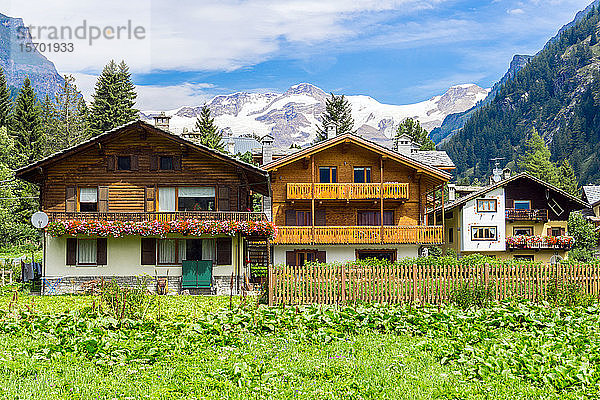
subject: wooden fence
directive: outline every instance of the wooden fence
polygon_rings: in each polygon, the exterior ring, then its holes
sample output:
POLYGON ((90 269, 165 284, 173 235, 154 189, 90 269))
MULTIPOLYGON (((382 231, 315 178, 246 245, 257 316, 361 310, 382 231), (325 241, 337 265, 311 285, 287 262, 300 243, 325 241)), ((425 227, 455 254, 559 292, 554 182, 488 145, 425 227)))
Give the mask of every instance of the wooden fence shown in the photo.
POLYGON ((283 266, 269 266, 269 304, 346 304, 358 302, 444 304, 449 302, 453 293, 460 288, 477 286, 487 288, 493 300, 514 299, 540 300, 546 298, 548 291, 556 290, 556 286, 563 283, 578 285, 584 293, 598 296, 600 292, 600 267, 588 265, 485 265, 472 266, 443 266, 404 265, 383 266, 327 265, 283 266))

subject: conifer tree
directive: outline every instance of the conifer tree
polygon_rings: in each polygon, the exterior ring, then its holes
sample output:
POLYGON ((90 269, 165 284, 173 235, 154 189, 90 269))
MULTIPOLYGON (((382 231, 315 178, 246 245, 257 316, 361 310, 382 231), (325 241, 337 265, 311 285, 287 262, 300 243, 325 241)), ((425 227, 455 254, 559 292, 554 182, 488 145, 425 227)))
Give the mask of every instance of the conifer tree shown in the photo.
POLYGON ((12 106, 11 98, 10 94, 10 90, 8 86, 7 81, 2 68, 0 66, 0 127, 7 127, 9 123, 9 117, 11 112, 12 106))
POLYGON ((517 161, 517 165, 520 170, 551 184, 557 184, 557 177, 556 168, 550 160, 550 151, 546 146, 544 141, 534 128, 524 146, 522 154, 517 161))
POLYGON ((406 118, 398 127, 394 139, 394 145, 397 149, 398 139, 403 135, 408 135, 412 142, 420 145, 420 150, 435 150, 435 145, 431 139, 430 140, 429 134, 420 124, 418 120, 414 120, 411 118, 406 118))
POLYGON ((575 173, 569 161, 565 157, 559 167, 558 172, 557 185, 559 188, 576 197, 580 197, 580 190, 575 173))
POLYGON ((61 149, 61 147, 56 148, 54 145, 55 139, 59 136, 58 119, 58 114, 54 103, 47 93, 40 105, 40 114, 41 126, 49 148, 45 149, 45 153, 53 153, 61 149))
POLYGON ((90 125, 94 135, 107 131, 131 121, 134 120, 138 112, 133 108, 136 96, 134 86, 131 80, 131 76, 125 63, 121 62, 118 66, 112 59, 104 68, 96 83, 95 90, 91 107, 90 120, 90 125))
POLYGON ((73 146, 89 138, 90 134, 87 121, 88 114, 86 105, 82 95, 77 88, 74 77, 69 75, 65 75, 63 84, 60 88, 56 95, 55 108, 57 132, 53 137, 52 144, 53 150, 56 151, 73 146))
POLYGON ((17 153, 20 157, 22 163, 27 164, 35 161, 43 157, 45 149, 45 138, 42 125, 40 104, 39 106, 34 90, 28 77, 26 77, 22 87, 16 98, 14 111, 11 120, 11 133, 14 138, 15 148, 17 153))
POLYGON ((597 38, 596 34, 596 30, 594 26, 592 29, 591 38, 590 36, 590 41, 589 45, 592 46, 596 45, 598 41, 597 38))
POLYGON ((208 106, 205 104, 202 108, 199 116, 196 121, 195 128, 198 132, 199 136, 199 143, 206 146, 222 152, 225 152, 222 135, 214 123, 214 118, 211 117, 211 112, 208 106))
POLYGON ((339 135, 352 132, 354 127, 354 121, 352 117, 352 110, 349 102, 343 95, 337 96, 331 93, 331 97, 326 100, 325 111, 322 117, 322 125, 317 127, 317 134, 315 142, 319 142, 327 139, 327 127, 331 122, 335 122, 337 125, 337 134, 339 135))

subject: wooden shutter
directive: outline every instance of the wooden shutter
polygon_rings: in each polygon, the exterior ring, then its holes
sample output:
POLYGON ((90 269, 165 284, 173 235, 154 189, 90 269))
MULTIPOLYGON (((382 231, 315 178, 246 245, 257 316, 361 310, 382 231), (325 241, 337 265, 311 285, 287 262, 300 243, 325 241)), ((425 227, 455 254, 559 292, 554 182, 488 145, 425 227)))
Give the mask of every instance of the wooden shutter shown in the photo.
POLYGON ((315 226, 325 226, 326 224, 326 213, 325 209, 319 209, 315 211, 315 226))
POLYGON ((131 163, 130 166, 132 171, 138 171, 139 169, 139 156, 137 155, 131 155, 130 158, 131 163))
POLYGON ((317 262, 322 263, 326 263, 326 252, 324 251, 316 251, 316 258, 317 262))
POLYGON ((107 239, 105 238, 98 238, 97 241, 97 265, 106 265, 107 263, 107 239))
POLYGON ((141 238, 141 265, 156 265, 156 238, 141 238))
POLYGON ((217 246, 217 265, 231 265, 232 261, 232 238, 217 238, 216 244, 217 246))
POLYGON ((296 216, 296 211, 293 209, 286 209, 285 212, 285 225, 288 226, 295 226, 297 225, 296 216))
POLYGON ((66 265, 76 265, 77 261, 77 239, 75 238, 67 238, 66 241, 66 265))
POLYGON ((173 169, 176 170, 180 170, 182 169, 181 156, 173 156, 173 169))
POLYGON ((151 155, 150 158, 150 170, 153 171, 159 170, 158 169, 158 167, 159 159, 157 155, 151 155))
POLYGON ((230 192, 229 190, 230 198, 230 211, 239 211, 237 198, 238 194, 237 188, 234 186, 235 187, 230 187, 230 192))
POLYGON ((99 186, 98 191, 98 211, 101 212, 108 212, 109 187, 107 186, 99 186))
POLYGON ((548 228, 547 229, 547 236, 552 236, 552 228, 550 227, 548 228))
POLYGON ((148 212, 155 212, 155 198, 156 188, 153 186, 149 186, 145 188, 145 211, 148 212))
POLYGON ((107 170, 110 171, 115 171, 116 167, 116 160, 115 156, 110 155, 112 156, 107 156, 107 170))
POLYGON ((295 266, 296 262, 296 253, 293 251, 286 251, 286 265, 291 266, 295 266))
POLYGON ((76 202, 76 196, 77 192, 76 187, 72 186, 73 187, 66 187, 66 194, 65 211, 68 212, 75 212, 77 211, 76 202))
POLYGON ((221 211, 230 211, 230 188, 225 186, 219 186, 218 193, 218 210, 221 211))
POLYGON ((246 211, 248 208, 248 191, 246 187, 241 186, 239 189, 239 211, 246 211))
POLYGON ((562 236, 566 235, 566 229, 564 228, 560 228, 560 231, 562 236))

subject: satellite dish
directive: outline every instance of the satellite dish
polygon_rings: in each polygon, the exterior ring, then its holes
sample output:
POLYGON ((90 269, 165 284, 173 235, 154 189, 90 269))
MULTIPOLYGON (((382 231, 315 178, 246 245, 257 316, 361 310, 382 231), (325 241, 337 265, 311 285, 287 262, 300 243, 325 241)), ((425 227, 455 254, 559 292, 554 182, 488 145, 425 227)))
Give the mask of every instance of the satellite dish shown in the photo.
POLYGON ((32 215, 31 220, 33 226, 39 229, 45 228, 48 224, 49 220, 49 218, 47 214, 41 211, 38 211, 32 215))

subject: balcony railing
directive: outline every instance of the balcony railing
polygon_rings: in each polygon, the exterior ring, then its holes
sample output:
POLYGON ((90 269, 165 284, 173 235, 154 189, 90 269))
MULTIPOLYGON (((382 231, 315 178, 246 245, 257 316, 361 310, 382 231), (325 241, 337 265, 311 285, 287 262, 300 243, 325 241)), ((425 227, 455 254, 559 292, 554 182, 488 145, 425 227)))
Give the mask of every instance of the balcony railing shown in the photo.
POLYGON ((61 220, 89 220, 112 221, 128 221, 137 222, 157 220, 162 221, 182 220, 189 219, 226 221, 266 221, 267 219, 264 213, 258 212, 215 211, 187 211, 183 212, 48 212, 50 222, 61 220))
POLYGON ((535 235, 531 236, 519 235, 517 236, 507 237, 506 242, 507 248, 511 250, 526 249, 541 250, 545 249, 568 250, 572 248, 574 240, 572 236, 543 236, 535 235))
POLYGON ((315 183, 313 192, 311 183, 287 183, 287 200, 294 200, 311 199, 313 198, 323 200, 344 200, 367 199, 377 199, 382 197, 382 193, 384 199, 409 199, 409 183, 385 183, 382 185, 379 183, 315 183))
POLYGON ((506 219, 509 220, 532 221, 543 221, 548 220, 548 209, 527 209, 529 210, 509 208, 506 211, 506 219))
POLYGON ((313 233, 313 227, 307 226, 287 226, 278 228, 277 236, 274 242, 276 244, 443 244, 443 228, 440 226, 385 226, 382 228, 378 226, 322 226, 314 227, 314 236, 313 233))

